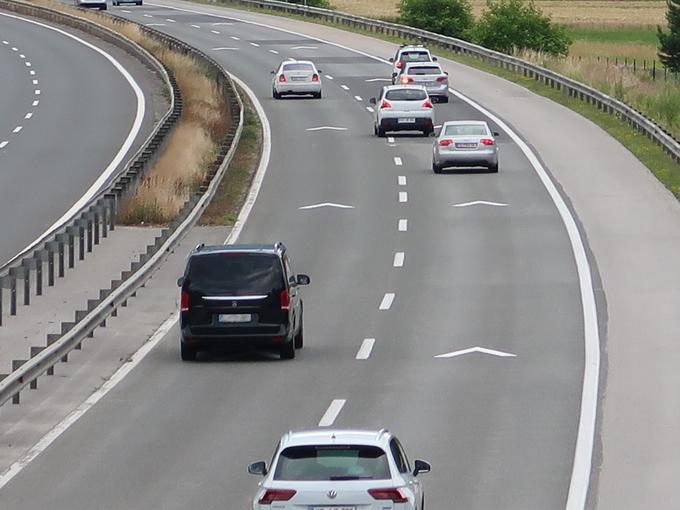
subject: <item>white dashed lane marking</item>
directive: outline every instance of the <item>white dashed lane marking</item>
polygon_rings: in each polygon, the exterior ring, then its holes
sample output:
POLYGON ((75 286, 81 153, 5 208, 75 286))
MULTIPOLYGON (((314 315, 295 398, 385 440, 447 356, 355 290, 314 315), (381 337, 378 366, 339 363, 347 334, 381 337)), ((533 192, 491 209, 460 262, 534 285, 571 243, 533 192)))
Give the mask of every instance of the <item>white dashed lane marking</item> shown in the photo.
POLYGON ((257 43, 251 42, 250 44, 255 47, 259 47, 261 46, 257 43))
POLYGON ((400 203, 404 203, 408 202, 408 193, 406 192, 399 192, 399 201, 400 203))
POLYGON ((346 399, 334 399, 331 403, 327 410, 319 422, 318 427, 328 427, 333 425, 339 414, 346 403, 346 399))
POLYGON ((30 119, 33 115, 34 114, 30 112, 26 114, 24 118, 26 119, 30 119))
POLYGON ((231 38, 232 39, 237 41, 241 39, 240 38, 236 36, 230 36, 231 38))
POLYGON ((395 294, 393 293, 386 293, 383 298, 379 306, 379 310, 384 311, 389 310, 391 307, 395 298, 395 294))
POLYGON ((211 30, 211 33, 216 34, 218 34, 219 36, 220 32, 216 30, 211 30))
POLYGON ((197 25, 192 24, 191 27, 198 29, 200 29, 200 27, 201 26, 197 25))
POLYGON ((177 21, 173 19, 166 19, 164 20, 171 23, 175 23, 177 21))
POLYGON ((366 109, 368 112, 373 113, 376 111, 370 106, 367 106, 366 109))
POLYGON ((361 102, 362 101, 363 101, 362 97, 357 95, 353 97, 356 99, 356 100, 361 102))
POLYGON ((398 223, 398 231, 402 232, 406 232, 408 229, 408 220, 406 219, 400 219, 398 223))
POLYGON ((33 85, 38 85, 38 81, 37 79, 33 79, 32 81, 33 85))
POLYGON ((39 100, 35 100, 34 102, 33 100, 32 106, 34 106, 34 107, 39 105, 39 100))
POLYGON ((21 131, 22 130, 22 126, 18 126, 11 132, 16 133, 17 133, 21 131))
POLYGON ((400 268, 404 266, 405 255, 404 252, 398 252, 394 254, 393 267, 398 268, 400 268))
POLYGON ((347 91, 351 90, 350 89, 347 85, 342 84, 341 87, 343 89, 347 91))
POLYGON ((34 91, 35 95, 39 95, 41 94, 41 90, 39 89, 37 89, 34 91))
POLYGON ((401 175, 399 176, 398 177, 398 185, 402 186, 406 186, 407 185, 407 181, 406 176, 401 175))
POLYGON ((333 80, 334 79, 333 76, 329 75, 325 75, 325 78, 329 80, 333 80))
POLYGON ((279 52, 275 50, 271 49, 268 51, 273 54, 279 54, 279 52))
POLYGON ((3 141, 1 142, 0 143, 0 149, 1 149, 7 146, 9 142, 7 141, 3 141))
POLYGON ((399 157, 394 157, 394 162, 396 166, 403 166, 403 160, 399 157))
POLYGON ((365 360, 369 358, 375 343, 375 338, 365 338, 362 343, 360 348, 356 355, 356 360, 365 360))
POLYGON ((149 14, 145 14, 142 16, 150 18, 153 17, 153 16, 149 14))
POLYGON ((27 62, 29 61, 25 62, 25 66, 27 67, 31 67, 32 63, 31 65, 31 62, 27 62))

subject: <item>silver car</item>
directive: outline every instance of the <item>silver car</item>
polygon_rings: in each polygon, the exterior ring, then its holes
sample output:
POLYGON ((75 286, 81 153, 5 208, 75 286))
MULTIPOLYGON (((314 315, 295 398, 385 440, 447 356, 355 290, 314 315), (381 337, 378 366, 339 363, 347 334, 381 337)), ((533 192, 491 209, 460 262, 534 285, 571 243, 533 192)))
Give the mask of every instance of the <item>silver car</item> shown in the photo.
POLYGON ((375 108, 374 133, 380 137, 384 137, 388 131, 421 131, 424 136, 429 136, 434 130, 434 121, 435 117, 433 105, 425 88, 417 85, 391 85, 383 88, 378 99, 371 97, 370 102, 375 108))
POLYGON ((444 123, 439 134, 434 143, 432 168, 435 173, 441 173, 445 167, 486 167, 492 172, 498 172, 498 148, 495 137, 499 136, 497 132, 492 132, 485 121, 449 121, 444 123))
POLYGON ((397 81, 399 84, 406 85, 414 84, 424 86, 430 96, 437 102, 447 103, 449 100, 449 82, 448 73, 442 70, 439 64, 431 62, 429 63, 419 63, 406 63, 399 74, 397 81))
POLYGON ((270 72, 273 76, 272 85, 272 94, 275 99, 279 99, 286 95, 311 95, 318 99, 322 97, 322 90, 321 75, 322 71, 317 69, 313 62, 290 59, 282 61, 277 70, 270 72))
POLYGON ((74 0, 75 7, 92 8, 96 8, 100 10, 107 10, 107 0, 74 0))
POLYGON ((411 465, 399 440, 387 430, 373 431, 324 429, 304 432, 290 432, 282 437, 269 466, 263 461, 251 464, 248 469, 249 473, 264 476, 252 504, 253 510, 423 510, 425 496, 419 474, 431 471, 428 462, 417 460, 411 465))

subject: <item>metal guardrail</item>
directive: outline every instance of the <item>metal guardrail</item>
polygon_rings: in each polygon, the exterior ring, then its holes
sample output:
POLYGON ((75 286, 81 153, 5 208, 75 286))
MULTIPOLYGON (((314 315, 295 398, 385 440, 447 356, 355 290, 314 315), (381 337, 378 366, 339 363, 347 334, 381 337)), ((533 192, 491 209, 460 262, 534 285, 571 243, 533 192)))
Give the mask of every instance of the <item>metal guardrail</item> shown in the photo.
POLYGON ((582 83, 530 62, 485 48, 466 41, 403 25, 343 13, 327 9, 311 7, 274 0, 223 0, 223 2, 262 9, 267 9, 319 19, 336 24, 405 39, 412 39, 476 58, 501 68, 513 71, 542 82, 551 87, 564 91, 570 96, 595 106, 602 111, 615 115, 658 144, 675 162, 680 162, 680 143, 667 131, 648 118, 641 112, 618 100, 582 83))
POLYGON ((46 346, 32 347, 29 360, 13 360, 11 373, 0 377, 0 406, 11 399, 14 404, 20 403, 20 392, 27 386, 36 390, 39 376, 54 374, 54 366, 60 362, 67 361, 69 352, 80 347, 84 339, 93 336, 96 328, 105 325, 108 317, 117 315, 118 308, 126 306, 128 301, 158 267, 194 224, 211 201, 235 154, 244 124, 244 113, 243 104, 227 72, 210 57, 177 39, 150 28, 137 24, 146 34, 153 37, 166 46, 201 61, 215 80, 230 111, 230 127, 221 142, 220 150, 210 167, 201 186, 184 205, 178 216, 155 240, 131 267, 129 271, 123 271, 120 280, 113 280, 111 288, 100 291, 99 299, 88 301, 87 310, 75 311, 76 322, 62 324, 62 333, 48 336, 46 346))
POLYGON ((78 29, 117 46, 137 58, 161 77, 170 93, 170 106, 139 149, 105 187, 86 204, 63 222, 61 226, 44 235, 34 243, 0 267, 0 328, 3 321, 4 290, 9 290, 9 315, 16 315, 18 295, 21 291, 23 305, 30 305, 31 297, 43 295, 45 276, 47 272, 47 286, 55 286, 55 277, 64 277, 66 267, 74 268, 77 260, 83 260, 102 239, 108 237, 108 230, 115 230, 115 220, 119 203, 136 185, 140 178, 155 162, 181 115, 182 101, 178 88, 170 72, 147 51, 127 38, 105 27, 97 25, 85 19, 24 2, 12 0, 0 0, 0 8, 16 13, 35 17, 78 29), (33 290, 31 284, 33 279, 35 283, 33 290))

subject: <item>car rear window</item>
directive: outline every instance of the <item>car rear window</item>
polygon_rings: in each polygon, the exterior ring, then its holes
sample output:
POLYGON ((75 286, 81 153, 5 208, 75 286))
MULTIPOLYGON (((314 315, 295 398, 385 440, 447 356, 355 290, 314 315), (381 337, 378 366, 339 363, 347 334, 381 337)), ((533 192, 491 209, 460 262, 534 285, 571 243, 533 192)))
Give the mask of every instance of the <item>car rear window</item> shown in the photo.
POLYGON ((428 98, 426 91, 410 87, 410 88, 397 89, 386 91, 385 99, 389 100, 398 101, 410 101, 423 100, 428 98))
POLYGON ((471 136, 478 135, 487 135, 488 133, 486 127, 482 125, 454 125, 452 126, 447 126, 444 134, 448 136, 465 135, 471 136))
POLYGON ((364 479, 383 480, 391 478, 386 452, 379 447, 362 445, 333 445, 331 446, 303 446, 286 448, 280 455, 274 475, 275 480, 323 481, 340 480, 355 480, 364 479))
POLYGON ((217 253, 197 256, 192 258, 187 275, 187 283, 189 290, 199 291, 205 293, 227 293, 235 295, 244 295, 266 293, 279 289, 283 286, 283 275, 279 258, 273 255, 233 253, 217 253))
POLYGON ((409 67, 407 70, 407 74, 414 75, 428 75, 443 74, 440 68, 436 66, 430 66, 426 67, 422 66, 418 66, 416 67, 409 67))
POLYGON ((290 63, 292 64, 288 64, 284 65, 283 70, 284 72, 297 71, 304 71, 313 72, 313 66, 309 64, 299 63, 290 63))
POLYGON ((400 60, 407 62, 427 62, 431 61, 430 55, 426 52, 420 51, 409 51, 401 53, 400 60))

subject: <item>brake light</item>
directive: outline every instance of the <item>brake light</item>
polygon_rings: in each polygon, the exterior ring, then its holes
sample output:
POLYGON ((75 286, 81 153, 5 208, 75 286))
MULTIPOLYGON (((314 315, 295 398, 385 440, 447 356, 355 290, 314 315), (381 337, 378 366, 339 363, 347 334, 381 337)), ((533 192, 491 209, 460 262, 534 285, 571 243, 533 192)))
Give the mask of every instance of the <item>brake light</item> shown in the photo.
POLYGON ((396 63, 396 67, 399 69, 402 69, 404 65, 404 61, 401 60, 396 63))
POLYGON ((439 146, 449 146, 453 144, 453 140, 451 139, 444 139, 439 141, 439 146))
POLYGON ((383 488, 381 489, 369 489, 368 492, 374 499, 379 500, 390 500, 395 503, 404 503, 408 501, 405 492, 400 488, 383 488))
POLYGON ((437 82, 442 83, 446 82, 449 79, 445 76, 441 76, 436 79, 437 82))
POLYGON ((290 306, 290 296, 289 291, 285 289, 281 291, 280 296, 280 302, 281 310, 289 310, 290 306))
POLYGON ((291 489, 267 489, 263 495, 259 499, 258 503, 268 505, 275 501, 289 501, 296 493, 296 491, 291 489))
POLYGON ((414 83, 414 81, 412 77, 408 76, 402 76, 400 80, 400 83, 405 84, 410 84, 414 83))
POLYGON ((189 307, 190 303, 189 295, 187 291, 182 290, 181 293, 181 297, 180 310, 181 312, 185 312, 189 311, 189 307))
POLYGON ((490 139, 481 139, 480 142, 482 144, 488 146, 494 145, 494 140, 490 139))
POLYGON ((286 82, 286 78, 285 75, 281 74, 279 77, 279 81, 280 83, 284 83, 286 82))
POLYGON ((423 108, 433 108, 433 106, 432 102, 429 98, 425 100, 425 101, 422 105, 423 108))
POLYGON ((385 109, 392 108, 392 105, 387 100, 383 99, 380 106, 381 109, 385 109))
POLYGON ((313 73, 312 80, 314 82, 318 82, 319 80, 319 75, 315 73, 314 75, 313 73))

